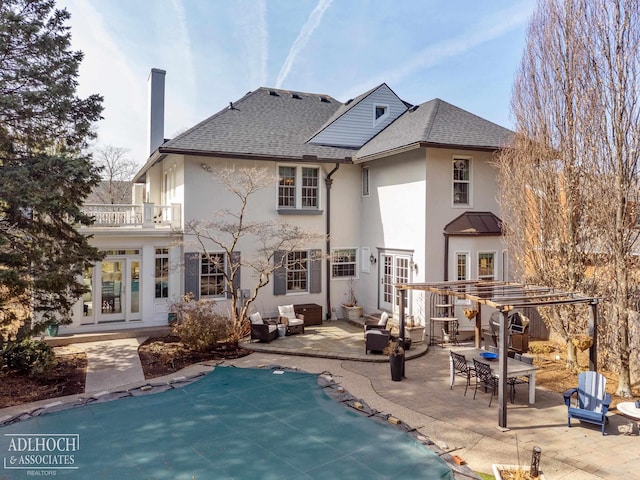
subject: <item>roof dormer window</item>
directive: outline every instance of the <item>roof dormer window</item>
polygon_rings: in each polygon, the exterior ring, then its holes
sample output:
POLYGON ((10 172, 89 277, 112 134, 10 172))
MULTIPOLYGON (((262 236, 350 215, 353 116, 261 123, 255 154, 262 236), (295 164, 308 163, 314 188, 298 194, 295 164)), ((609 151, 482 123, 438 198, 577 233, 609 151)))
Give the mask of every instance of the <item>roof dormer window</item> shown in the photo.
POLYGON ((374 107, 374 123, 373 121, 374 126, 378 124, 384 120, 389 114, 389 106, 387 105, 375 104, 374 107))

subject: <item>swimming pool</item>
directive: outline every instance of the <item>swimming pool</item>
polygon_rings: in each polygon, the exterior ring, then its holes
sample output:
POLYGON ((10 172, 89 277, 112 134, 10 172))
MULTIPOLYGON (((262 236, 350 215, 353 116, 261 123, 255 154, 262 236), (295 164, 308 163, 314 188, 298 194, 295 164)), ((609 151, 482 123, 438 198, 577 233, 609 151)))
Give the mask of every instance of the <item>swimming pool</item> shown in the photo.
POLYGON ((276 375, 272 370, 217 367, 214 371, 194 383, 166 392, 91 404, 22 421, 0 428, 0 454, 3 462, 0 479, 23 479, 36 477, 32 472, 55 472, 56 477, 98 480, 107 479, 233 479, 237 480, 286 479, 294 480, 325 479, 339 480, 358 479, 453 479, 450 468, 433 452, 402 431, 369 419, 329 398, 317 382, 317 375, 287 371, 276 375), (29 462, 37 460, 54 460, 53 455, 60 457, 46 469, 29 462), (31 438, 30 451, 19 449, 27 446, 31 438), (57 447, 50 451, 44 450, 48 446, 57 447), (43 447, 39 452, 33 450, 39 445, 43 447))

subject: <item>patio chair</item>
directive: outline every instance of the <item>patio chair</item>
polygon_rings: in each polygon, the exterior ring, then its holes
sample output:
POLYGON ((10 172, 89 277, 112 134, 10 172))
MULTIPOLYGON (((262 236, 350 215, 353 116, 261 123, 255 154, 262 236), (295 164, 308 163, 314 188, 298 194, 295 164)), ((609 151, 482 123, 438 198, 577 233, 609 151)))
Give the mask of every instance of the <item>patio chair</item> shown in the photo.
POLYGON ((378 323, 376 324, 364 326, 365 348, 365 355, 370 351, 383 351, 389 342, 391 333, 390 330, 387 330, 388 316, 387 312, 383 312, 378 323))
POLYGON ((286 328, 287 335, 290 335, 300 333, 304 333, 304 316, 301 314, 296 314, 294 308, 293 304, 290 305, 278 306, 279 319, 279 323, 285 324, 286 328))
POLYGON ((251 341, 256 340, 268 343, 278 337, 277 325, 275 321, 268 320, 266 321, 262 320, 261 313, 257 312, 249 316, 251 327, 251 341))
POLYGON ((489 405, 490 408, 493 396, 498 392, 499 378, 495 375, 493 373, 489 364, 473 359, 476 378, 476 384, 474 394, 474 401, 479 385, 483 385, 485 391, 491 388, 491 393, 489 405))
POLYGON ((571 427, 571 419, 573 418, 590 423, 596 424, 601 426, 602 435, 605 435, 605 425, 608 421, 607 414, 611 399, 609 394, 606 393, 606 377, 594 371, 589 371, 578 374, 578 387, 567 390, 564 394, 564 399, 568 409, 568 427, 571 427), (575 394, 576 398, 572 407, 571 397, 575 394))
MULTIPOLYGON (((523 377, 508 377, 507 382, 510 388, 510 399, 511 403, 515 403, 515 389, 516 385, 525 384, 529 385, 529 379, 528 375, 523 377)), ((528 364, 533 364, 533 357, 524 356, 518 353, 514 353, 514 360, 521 361, 528 364)))
MULTIPOLYGON (((469 366, 465 356, 461 354, 451 351, 451 358, 453 365, 453 371, 455 375, 465 378, 466 380, 464 396, 466 396, 467 391, 469 384, 470 386, 471 376, 475 377, 476 373, 473 367, 469 366)), ((450 386, 451 390, 453 387, 453 381, 450 386)))

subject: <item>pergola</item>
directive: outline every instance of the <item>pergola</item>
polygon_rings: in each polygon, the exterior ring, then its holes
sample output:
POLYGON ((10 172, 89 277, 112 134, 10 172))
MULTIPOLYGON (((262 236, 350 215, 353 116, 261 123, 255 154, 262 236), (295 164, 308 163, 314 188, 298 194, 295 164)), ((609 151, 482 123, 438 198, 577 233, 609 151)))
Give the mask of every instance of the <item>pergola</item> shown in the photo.
POLYGON ((397 284, 395 288, 399 291, 400 315, 399 336, 404 339, 406 294, 408 290, 424 291, 472 301, 479 305, 478 312, 475 318, 475 347, 480 349, 481 329, 482 322, 480 305, 486 305, 497 309, 500 313, 499 359, 498 370, 500 380, 498 393, 499 413, 499 427, 507 428, 507 363, 508 313, 516 308, 587 304, 590 308, 588 332, 592 339, 589 355, 589 369, 597 371, 597 306, 599 299, 592 297, 586 297, 574 292, 561 291, 550 287, 505 282, 476 280, 474 281, 445 281, 441 282, 397 284))

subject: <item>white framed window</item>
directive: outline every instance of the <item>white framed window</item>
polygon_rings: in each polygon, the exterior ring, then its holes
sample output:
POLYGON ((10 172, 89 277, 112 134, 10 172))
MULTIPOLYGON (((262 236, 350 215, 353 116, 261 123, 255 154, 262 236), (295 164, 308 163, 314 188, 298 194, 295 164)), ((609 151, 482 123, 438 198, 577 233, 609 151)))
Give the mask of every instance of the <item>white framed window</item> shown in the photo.
POLYGON ((224 275, 225 267, 225 255, 222 253, 204 253, 201 255, 200 270, 200 297, 222 297, 225 293, 225 279, 224 275))
POLYGON ((295 251, 289 253, 287 256, 286 269, 286 293, 292 293, 307 292, 309 285, 309 256, 307 251, 295 251))
POLYGON ((389 105, 383 104, 373 104, 373 125, 375 126, 386 119, 389 114, 389 105))
POLYGON ((453 158, 452 165, 452 184, 453 206, 467 206, 471 205, 471 157, 464 157, 458 156, 453 158))
POLYGON ((478 252, 478 279, 488 281, 492 281, 496 279, 496 252, 478 252))
POLYGON ((456 252, 456 281, 463 281, 468 280, 470 276, 469 253, 467 252, 456 252))
POLYGON ((370 170, 368 166, 364 166, 366 167, 363 167, 361 172, 362 190, 362 196, 369 196, 370 194, 370 170))
POLYGON ((357 266, 358 252, 358 248, 346 248, 344 249, 336 249, 332 250, 332 278, 357 278, 358 264, 357 266))
MULTIPOLYGON (((469 259, 470 255, 469 252, 455 252, 455 258, 456 264, 455 266, 456 270, 455 277, 456 281, 465 281, 470 279, 470 264, 469 259)), ((471 302, 467 299, 462 299, 456 298, 455 303, 457 305, 467 305, 471 302)), ((461 287, 459 291, 464 291, 466 287, 461 287)))
POLYGON ((278 196, 277 201, 279 210, 288 210, 299 209, 318 210, 320 205, 320 169, 317 167, 307 166, 303 167, 282 165, 278 169, 279 182, 278 183, 278 196))
POLYGON ((169 248, 155 248, 155 299, 165 299, 169 298, 168 276, 169 276, 169 248))

